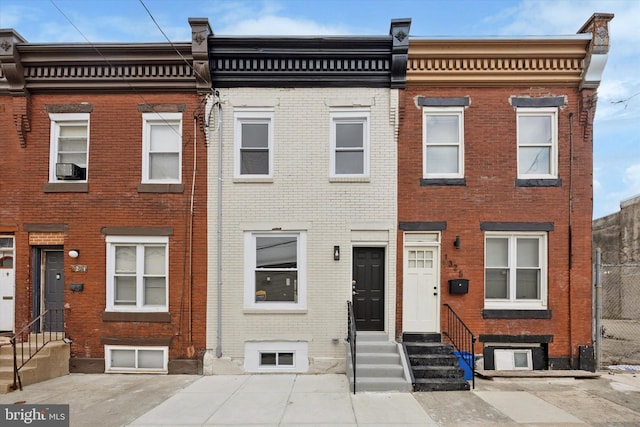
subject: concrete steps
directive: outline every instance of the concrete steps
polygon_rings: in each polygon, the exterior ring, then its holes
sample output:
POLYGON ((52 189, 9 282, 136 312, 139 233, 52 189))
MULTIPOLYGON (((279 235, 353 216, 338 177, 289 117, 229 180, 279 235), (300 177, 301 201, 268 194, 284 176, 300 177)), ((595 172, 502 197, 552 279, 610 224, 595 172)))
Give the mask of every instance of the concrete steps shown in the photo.
POLYGON ((442 343, 440 334, 432 333, 419 334, 403 334, 403 346, 408 358, 413 377, 413 391, 458 391, 470 389, 469 383, 464 377, 465 373, 459 364, 459 360, 454 354, 453 348, 449 345, 442 343))
MULTIPOLYGON (((20 378, 23 386, 36 383, 68 374, 69 370, 70 349, 70 345, 61 340, 48 342, 32 359, 20 369, 20 378)), ((8 340, 3 338, 0 342, 0 394, 4 394, 10 392, 13 384, 13 350, 8 340)), ((35 336, 32 336, 32 353, 35 349, 35 336)), ((28 356, 28 344, 25 342, 25 360, 28 356)), ((38 342, 40 346, 43 343, 42 336, 38 336, 38 342)))
MULTIPOLYGON (((398 345, 394 342, 389 341, 387 334, 383 332, 361 332, 357 333, 356 348, 356 392, 379 392, 402 391, 411 391, 411 385, 405 375, 405 371, 401 356, 398 350, 398 345)), ((353 388, 353 367, 351 362, 350 348, 347 344, 348 354, 348 377, 353 388)))

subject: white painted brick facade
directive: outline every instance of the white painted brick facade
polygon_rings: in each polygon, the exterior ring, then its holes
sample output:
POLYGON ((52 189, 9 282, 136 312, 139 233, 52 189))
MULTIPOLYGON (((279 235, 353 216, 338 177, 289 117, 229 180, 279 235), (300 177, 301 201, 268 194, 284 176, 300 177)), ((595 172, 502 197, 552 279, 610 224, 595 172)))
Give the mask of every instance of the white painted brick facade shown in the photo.
POLYGON ((205 373, 241 371, 245 342, 262 341, 280 342, 299 341, 308 343, 309 372, 344 372, 346 324, 346 301, 351 299, 352 251, 353 246, 382 246, 386 248, 385 328, 391 338, 395 335, 395 305, 397 198, 396 158, 397 90, 362 88, 234 88, 219 89, 222 108, 223 181, 222 214, 221 359, 215 356, 217 341, 218 274, 217 257, 218 145, 217 108, 211 116, 208 151, 209 245, 207 344, 208 351, 205 357, 205 373), (274 229, 307 231, 307 310, 295 313, 248 310, 244 307, 244 231, 270 231, 274 229), (370 106, 370 178, 365 182, 337 182, 330 180, 330 110, 337 107, 370 106), (234 109, 248 107, 272 107, 274 114, 274 174, 271 182, 241 182, 233 177, 234 157, 234 109), (341 260, 333 261, 333 245, 341 246, 341 260), (339 345, 331 341, 339 338, 339 345))

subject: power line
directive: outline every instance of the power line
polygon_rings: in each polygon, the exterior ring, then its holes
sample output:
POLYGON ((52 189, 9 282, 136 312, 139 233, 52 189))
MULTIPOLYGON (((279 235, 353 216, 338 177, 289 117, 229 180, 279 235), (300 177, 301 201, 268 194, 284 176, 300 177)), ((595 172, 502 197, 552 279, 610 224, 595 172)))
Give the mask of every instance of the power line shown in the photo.
POLYGON ((140 3, 144 8, 153 22, 171 46, 187 65, 191 69, 195 76, 196 76, 203 80, 207 80, 198 73, 195 69, 187 60, 178 50, 161 27, 153 15, 144 2, 144 0, 139 0, 140 3))
MULTIPOLYGON (((93 49, 110 67, 115 68, 116 66, 105 56, 103 54, 94 43, 89 40, 85 35, 63 11, 57 5, 54 0, 48 0, 68 22, 84 39, 93 49)), ((120 76, 121 80, 127 84, 135 94, 139 96, 142 101, 147 105, 151 105, 126 77, 120 76)), ((189 67, 195 75, 199 75, 193 67, 177 49, 173 43, 167 38, 171 46, 189 67)), ((170 123, 166 121, 162 115, 158 112, 154 111, 169 127, 173 132, 178 133, 170 123)), ((164 36, 167 37, 163 30, 159 26, 142 1, 141 2, 164 36)), ((200 108, 202 101, 197 108, 196 109, 200 108)), ((178 136, 182 139, 182 135, 178 136)))

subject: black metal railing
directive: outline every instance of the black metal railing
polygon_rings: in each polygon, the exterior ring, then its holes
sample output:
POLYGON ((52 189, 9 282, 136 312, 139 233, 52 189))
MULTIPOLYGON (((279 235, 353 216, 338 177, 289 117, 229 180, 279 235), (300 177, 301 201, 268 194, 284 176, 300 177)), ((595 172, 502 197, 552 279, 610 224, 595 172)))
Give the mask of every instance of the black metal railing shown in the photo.
POLYGON ((476 337, 449 305, 450 304, 444 304, 447 310, 443 333, 459 354, 459 359, 465 363, 469 368, 471 372, 472 382, 472 388, 475 388, 475 347, 476 337))
POLYGON ((351 355, 352 368, 353 372, 353 393, 356 394, 356 347, 357 333, 355 317, 353 310, 353 306, 351 301, 347 301, 348 326, 347 328, 348 334, 347 338, 346 338, 350 345, 351 355))
POLYGON ((10 340, 13 351, 13 381, 12 390, 23 389, 19 372, 21 368, 33 358, 38 352, 44 348, 47 343, 64 339, 63 324, 63 309, 48 309, 13 336, 10 340))

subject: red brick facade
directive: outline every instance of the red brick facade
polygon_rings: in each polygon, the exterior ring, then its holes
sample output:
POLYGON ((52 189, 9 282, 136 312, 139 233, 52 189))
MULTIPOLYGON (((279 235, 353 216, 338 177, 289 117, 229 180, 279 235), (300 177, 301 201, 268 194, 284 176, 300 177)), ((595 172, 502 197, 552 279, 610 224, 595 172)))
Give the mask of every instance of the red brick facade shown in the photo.
MULTIPOLYGON (((402 92, 400 104, 402 113, 399 134, 398 217, 400 222, 446 222, 446 229, 442 231, 440 292, 442 304, 449 304, 476 335, 553 335, 553 340, 549 345, 549 358, 576 358, 579 345, 591 345, 591 269, 590 265, 592 165, 591 119, 584 110, 582 99, 594 95, 590 89, 579 93, 575 87, 563 87, 523 89, 518 87, 496 88, 451 88, 411 87, 402 92), (484 233, 481 229, 481 222, 552 222, 555 228, 548 234, 548 308, 551 312, 551 319, 483 319, 484 297, 484 233), (514 184, 517 178, 516 143, 516 111, 508 100, 514 97, 566 96, 566 105, 558 110, 558 154, 559 174, 562 184, 558 187, 519 187, 514 184), (422 109, 415 104, 418 96, 441 97, 470 97, 470 106, 464 110, 464 153, 466 186, 421 186, 422 168, 422 109), (469 278, 469 293, 461 295, 450 295, 448 289, 448 279, 469 278), (452 242, 460 235, 461 247, 457 250, 452 242), (573 164, 569 161, 573 149, 573 164)), ((402 251, 398 251, 398 290, 402 293, 403 270, 402 251)), ((398 331, 402 331, 402 307, 397 307, 398 331)), ((398 235, 400 248, 403 243, 403 234, 401 230, 398 235)))
POLYGON ((16 280, 16 330, 31 321, 32 303, 34 248, 58 247, 64 249, 64 276, 65 326, 66 336, 72 340, 71 349, 72 359, 102 359, 105 342, 138 345, 154 342, 170 346, 169 360, 194 358, 194 350, 205 349, 205 329, 207 244, 206 237, 206 148, 200 120, 194 136, 194 117, 201 113, 201 98, 192 92, 171 94, 53 95, 31 95, 31 131, 27 134, 26 147, 21 147, 12 122, 11 97, 6 97, 0 102, 6 106, 0 117, 3 134, 3 146, 2 225, 15 224, 16 280), (106 258, 105 227, 144 227, 169 229, 169 321, 109 321, 103 318, 106 300, 106 258), (176 193, 164 192, 140 192, 142 156, 142 114, 137 110, 140 104, 184 105, 182 132, 182 190, 176 193), (47 105, 71 105, 85 103, 91 105, 88 192, 43 191, 49 179, 50 120, 46 109, 47 105), (193 216, 190 212, 194 148, 198 159, 193 205, 193 216), (71 292, 69 283, 84 283, 83 292, 71 292), (79 249, 80 255, 76 260, 66 254, 71 248, 79 249), (70 267, 75 264, 86 265, 87 271, 73 272, 70 267), (48 229, 61 230, 57 232, 26 231, 48 229))
MULTIPOLYGON (((12 30, 0 30, 4 50, 0 54, 0 126, 1 131, 0 234, 15 238, 15 333, 52 306, 49 291, 56 287, 56 306, 64 311, 64 335, 71 340, 71 372, 105 372, 105 344, 138 348, 157 346, 167 349, 168 372, 201 372, 201 358, 205 348, 207 273, 207 154, 205 135, 205 106, 211 87, 208 71, 206 35, 212 32, 206 19, 189 19, 195 38, 189 43, 73 45, 61 50, 58 45, 30 45, 12 30), (108 239, 120 236, 142 236, 142 240, 159 239, 167 248, 161 259, 169 262, 161 277, 168 277, 166 307, 155 301, 156 307, 124 306, 110 309, 108 293, 108 239), (143 182, 143 159, 151 155, 144 152, 144 113, 171 113, 174 120, 180 117, 181 175, 170 182, 143 182), (86 180, 63 180, 51 178, 53 114, 78 113, 88 116, 86 180), (68 254, 71 249, 80 251, 75 259, 68 254), (50 267, 47 260, 56 258, 55 267, 50 267)), ((139 283, 146 267, 139 267, 141 256, 133 254, 139 283)), ((129 246, 140 242, 136 237, 127 237, 129 246)))

